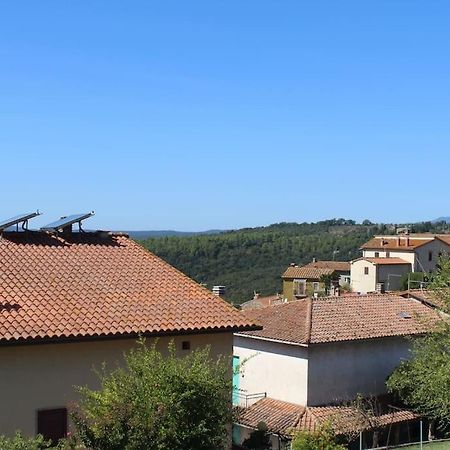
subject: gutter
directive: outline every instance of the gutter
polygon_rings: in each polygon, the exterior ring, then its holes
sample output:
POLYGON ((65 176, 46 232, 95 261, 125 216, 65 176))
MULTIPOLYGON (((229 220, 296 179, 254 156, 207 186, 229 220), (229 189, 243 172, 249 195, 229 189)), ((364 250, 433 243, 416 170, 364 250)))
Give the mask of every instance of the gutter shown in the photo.
POLYGON ((302 347, 310 347, 308 346, 310 345, 301 343, 295 342, 276 339, 257 336, 244 334, 240 333, 234 333, 235 336, 253 339, 277 343, 290 345, 302 347))

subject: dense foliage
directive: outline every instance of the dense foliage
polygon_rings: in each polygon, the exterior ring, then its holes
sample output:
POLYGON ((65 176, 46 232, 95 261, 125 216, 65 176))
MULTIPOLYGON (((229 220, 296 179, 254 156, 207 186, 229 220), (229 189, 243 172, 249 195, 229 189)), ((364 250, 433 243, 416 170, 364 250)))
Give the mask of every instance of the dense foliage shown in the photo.
MULTIPOLYGON (((412 359, 401 363, 387 381, 388 388, 392 393, 397 393, 408 406, 432 421, 445 425, 450 424, 450 324, 444 317, 441 323, 430 335, 413 340, 412 359)), ((442 309, 449 313, 450 307, 450 259, 442 258, 430 284, 429 288, 433 294, 437 303, 441 305, 442 309)))
POLYGON ((50 441, 45 441, 41 434, 33 438, 25 437, 18 431, 13 437, 0 436, 0 450, 33 450, 50 449, 51 445, 50 441))
POLYGON ((228 436, 227 426, 231 421, 230 401, 231 397, 231 379, 226 362, 211 360, 208 349, 194 351, 182 358, 176 357, 174 346, 169 346, 168 355, 163 355, 153 346, 149 348, 144 341, 140 341, 138 347, 125 355, 126 367, 117 369, 108 374, 101 375, 102 390, 97 391, 81 388, 82 401, 72 416, 78 435, 85 446, 94 450, 136 450, 140 449, 157 450, 184 450, 188 449, 207 450, 215 450, 222 447, 228 436))
POLYGON ((345 450, 346 447, 336 442, 336 437, 330 424, 326 424, 314 432, 303 431, 296 434, 292 442, 292 450, 345 450))
MULTIPOLYGON (((387 234, 395 232, 395 225, 375 225, 366 220, 360 226, 351 220, 334 219, 315 223, 282 223, 264 227, 244 229, 211 235, 200 235, 188 237, 171 237, 153 238, 140 241, 144 246, 197 281, 204 283, 210 288, 214 285, 225 285, 227 289, 225 297, 231 301, 240 303, 252 298, 255 290, 263 295, 271 295, 282 290, 281 274, 292 261, 301 264, 308 263, 314 258, 325 260, 348 260, 360 256, 359 247, 375 234, 387 234)), ((426 222, 414 225, 413 232, 433 231, 438 232, 447 228, 447 224, 426 222)))

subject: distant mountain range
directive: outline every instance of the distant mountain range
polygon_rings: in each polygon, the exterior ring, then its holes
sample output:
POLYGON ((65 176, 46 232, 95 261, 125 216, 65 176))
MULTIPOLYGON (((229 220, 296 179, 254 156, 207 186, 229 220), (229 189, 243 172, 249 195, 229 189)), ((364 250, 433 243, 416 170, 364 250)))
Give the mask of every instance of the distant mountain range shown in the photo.
POLYGON ((433 220, 432 223, 445 222, 449 224, 450 224, 450 216, 444 216, 433 220))
POLYGON ((227 230, 209 230, 197 232, 191 232, 171 230, 142 230, 138 231, 125 231, 131 238, 136 239, 158 238, 163 237, 191 237, 197 235, 219 234, 227 230))

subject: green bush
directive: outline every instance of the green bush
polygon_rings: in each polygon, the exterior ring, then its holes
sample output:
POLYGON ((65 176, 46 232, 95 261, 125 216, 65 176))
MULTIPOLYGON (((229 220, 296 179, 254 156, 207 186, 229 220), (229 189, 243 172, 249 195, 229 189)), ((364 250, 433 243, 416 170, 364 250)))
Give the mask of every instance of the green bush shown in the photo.
POLYGON ((228 425, 231 421, 231 376, 228 363, 211 359, 207 349, 193 351, 183 358, 176 357, 173 343, 169 345, 168 356, 161 354, 154 345, 149 348, 142 339, 136 348, 125 355, 125 368, 119 368, 108 374, 101 375, 102 390, 94 391, 84 388, 80 388, 82 399, 78 408, 71 414, 78 436, 84 445, 93 450, 184 450, 188 449, 205 450, 223 449, 229 433, 228 425))
POLYGON ((51 441, 45 441, 42 435, 37 436, 32 438, 24 437, 20 431, 17 431, 13 437, 7 437, 3 435, 0 436, 0 450, 32 450, 51 449, 51 441))
POLYGON ((337 443, 335 435, 330 424, 326 424, 313 432, 302 431, 296 434, 292 442, 292 450, 346 450, 346 447, 337 443))

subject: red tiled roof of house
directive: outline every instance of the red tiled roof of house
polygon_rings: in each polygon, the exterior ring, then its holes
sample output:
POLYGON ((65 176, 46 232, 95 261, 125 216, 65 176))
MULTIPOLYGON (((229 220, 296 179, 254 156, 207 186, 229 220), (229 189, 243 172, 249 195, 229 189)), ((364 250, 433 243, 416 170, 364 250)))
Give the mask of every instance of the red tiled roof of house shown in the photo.
POLYGON ((240 308, 243 310, 256 309, 280 303, 284 300, 280 294, 273 294, 275 295, 260 297, 261 296, 256 296, 251 300, 245 302, 240 305, 240 308))
POLYGON ((380 257, 362 257, 353 261, 353 262, 363 260, 367 261, 375 265, 411 265, 411 263, 401 258, 397 257, 388 257, 384 258, 380 257))
POLYGON ((410 421, 416 420, 420 417, 410 411, 404 410, 396 410, 377 416, 368 416, 353 406, 338 406, 308 407, 269 398, 265 398, 258 401, 249 407, 239 411, 235 422, 249 428, 256 429, 259 422, 263 421, 267 424, 269 432, 289 437, 299 431, 314 431, 324 424, 330 422, 336 434, 347 434, 410 421))
POLYGON ((309 263, 302 267, 312 267, 317 268, 332 269, 333 271, 348 272, 350 271, 350 262, 346 261, 314 261, 310 263, 309 263))
POLYGON ((304 279, 319 280, 324 275, 330 275, 336 271, 334 269, 326 268, 321 268, 305 266, 301 267, 291 266, 286 269, 287 270, 283 273, 282 278, 295 278, 304 279))
POLYGON ((12 341, 42 339, 81 338, 104 336, 134 336, 138 334, 151 334, 212 331, 234 331, 252 329, 255 324, 236 309, 130 239, 123 235, 103 233, 76 233, 66 239, 38 232, 4 233, 0 240, 0 341, 12 341))
POLYGON ((423 302, 438 308, 444 309, 446 312, 449 309, 450 289, 433 290, 421 289, 411 289, 399 293, 402 297, 407 298, 414 298, 423 302))
POLYGON ((361 246, 361 249, 374 249, 378 250, 380 249, 404 251, 404 250, 408 251, 413 250, 434 240, 438 239, 447 244, 450 245, 450 235, 440 234, 429 234, 425 233, 423 234, 398 235, 376 236, 361 246))
POLYGON ((425 333, 441 319, 437 312, 432 308, 414 299, 406 299, 398 295, 386 294, 367 295, 340 297, 321 297, 314 299, 309 298, 244 312, 249 319, 261 323, 264 329, 242 333, 251 337, 272 339, 294 344, 305 345, 320 343, 357 340, 396 336, 405 336, 425 333))

